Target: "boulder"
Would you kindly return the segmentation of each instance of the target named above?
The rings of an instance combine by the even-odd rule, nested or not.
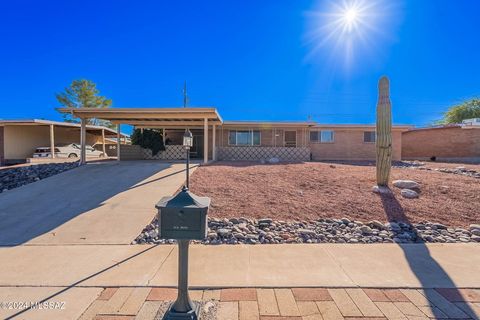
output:
[[[402,189],[401,191],[401,195],[405,198],[410,199],[414,199],[419,197],[419,195],[416,191],[409,189]]]
[[[394,180],[393,183],[394,186],[398,188],[405,189],[419,189],[420,187],[420,185],[416,182],[412,180]]]

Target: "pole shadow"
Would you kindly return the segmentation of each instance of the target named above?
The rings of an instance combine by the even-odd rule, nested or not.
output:
[[[380,194],[383,207],[387,219],[392,225],[391,231],[394,233],[394,240],[403,251],[410,268],[420,283],[425,297],[428,299],[431,312],[437,318],[447,318],[474,319],[479,319],[469,305],[465,303],[462,308],[457,306],[448,309],[436,306],[432,301],[438,301],[439,294],[446,299],[456,302],[467,302],[467,301],[452,279],[439,263],[433,258],[425,242],[419,234],[415,225],[407,217],[402,206],[396,198],[393,192]]]

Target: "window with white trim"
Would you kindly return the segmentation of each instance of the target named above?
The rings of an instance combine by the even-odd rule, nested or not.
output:
[[[244,146],[259,146],[261,142],[260,135],[260,131],[256,130],[230,130],[229,133],[229,145]]]
[[[376,141],[376,132],[374,131],[365,131],[364,134],[364,142],[367,143],[375,143]]]
[[[310,141],[312,142],[319,143],[330,143],[334,142],[334,131],[332,130],[322,130],[318,131],[311,131],[310,134]]]

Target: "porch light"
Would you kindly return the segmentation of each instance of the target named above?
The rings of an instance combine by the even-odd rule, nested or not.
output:
[[[193,146],[193,136],[190,130],[188,129],[186,129],[184,134],[183,137],[183,146],[184,146],[188,149]]]

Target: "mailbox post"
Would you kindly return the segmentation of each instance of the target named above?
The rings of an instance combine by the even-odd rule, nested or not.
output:
[[[199,315],[199,306],[192,302],[188,293],[188,252],[190,240],[201,240],[205,238],[208,230],[207,223],[207,216],[210,203],[210,198],[197,196],[189,192],[185,185],[182,190],[176,195],[172,197],[163,197],[157,204],[159,229],[160,237],[164,239],[177,239],[179,253],[178,258],[178,293],[176,301],[172,304],[162,320],[197,320]]]

